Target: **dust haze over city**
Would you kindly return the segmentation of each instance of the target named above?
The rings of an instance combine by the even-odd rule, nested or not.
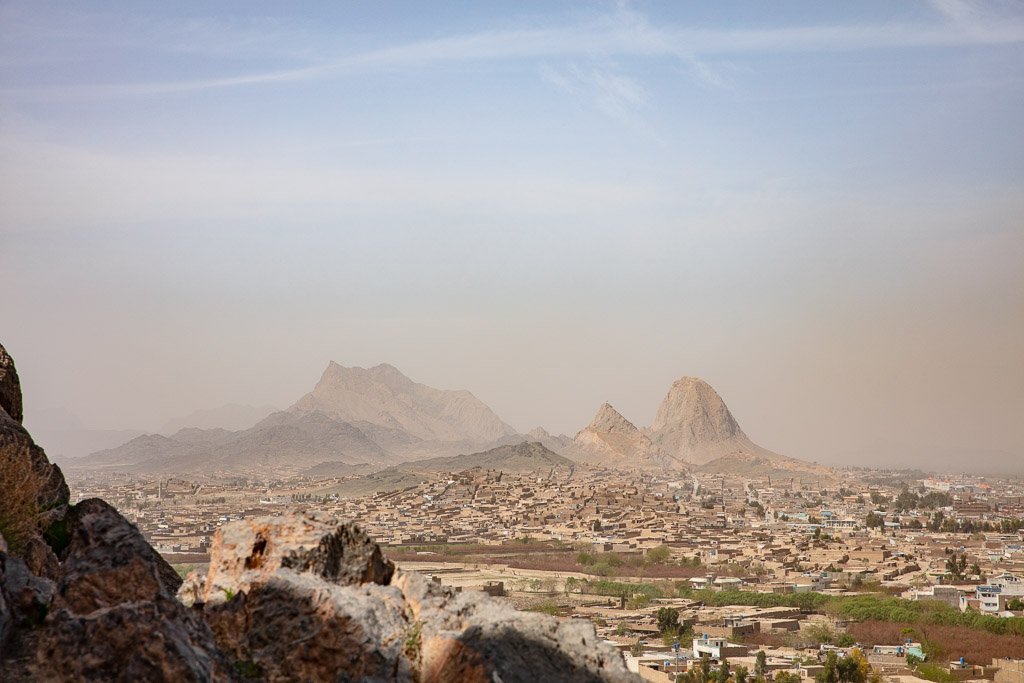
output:
[[[873,582],[893,596],[956,584],[959,614],[999,612],[1009,645],[986,642],[985,655],[1024,658],[1013,586],[1001,584],[995,611],[985,606],[985,579],[1024,573],[1020,547],[1024,462],[1024,7],[1013,1],[922,0],[910,2],[812,3],[529,2],[431,6],[426,3],[0,3],[0,381],[10,381],[10,432],[41,447],[38,525],[4,527],[21,514],[0,509],[0,531],[40,581],[60,582],[71,561],[52,542],[55,525],[81,524],[92,496],[138,527],[141,555],[195,577],[168,594],[176,609],[200,610],[230,579],[217,567],[221,525],[298,513],[353,518],[399,568],[449,582],[418,553],[466,554],[450,585],[470,588],[513,579],[467,568],[496,562],[567,597],[606,560],[608,578],[742,580],[744,591],[769,592],[819,570],[845,592]],[[684,595],[664,593],[626,618],[535,595],[527,582],[505,596],[515,608],[588,618],[607,642],[613,628],[630,675],[648,676],[637,634],[659,605],[689,619]],[[275,673],[280,656],[241,642],[206,644],[193,633],[195,680],[318,678],[334,664]],[[404,652],[381,679],[471,680],[468,670]],[[0,598],[0,638],[23,675],[45,679],[49,659],[5,620]],[[752,534],[757,552],[693,550],[721,525]],[[766,559],[763,532],[782,545],[845,543],[843,553]],[[940,561],[914,545],[920,530],[949,535]],[[521,539],[551,545],[503,555],[469,549]],[[443,505],[498,522],[488,531],[452,520]],[[863,647],[889,647],[837,622],[826,626]],[[544,680],[540,671],[512,671],[496,656],[494,676]],[[976,573],[944,564],[953,548],[975,563]],[[693,625],[730,623],[734,616],[696,611]],[[78,672],[85,680],[116,676],[102,667]],[[782,636],[746,645],[796,647]],[[346,671],[353,680],[376,680],[370,668]],[[957,656],[958,632],[937,658]],[[144,663],[115,675],[150,676]],[[216,635],[223,615],[202,613]]]

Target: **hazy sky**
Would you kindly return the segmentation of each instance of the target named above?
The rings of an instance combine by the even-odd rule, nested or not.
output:
[[[231,402],[287,406],[312,386],[329,360],[363,367],[387,360],[418,381],[445,388],[469,388],[513,426],[576,433],[606,399],[639,425],[648,425],[673,378],[700,375],[718,389],[753,440],[788,455],[836,463],[868,451],[878,461],[919,464],[929,449],[1004,451],[1007,464],[1024,462],[1024,7],[1019,2],[699,3],[290,3],[64,3],[0,1],[0,338],[20,364],[31,425],[33,410],[65,408],[94,428],[153,428],[174,416]]]

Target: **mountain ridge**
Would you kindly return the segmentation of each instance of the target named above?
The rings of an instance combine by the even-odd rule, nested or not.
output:
[[[640,429],[605,401],[589,424],[572,437],[554,436],[539,426],[525,436],[518,433],[468,390],[441,390],[414,381],[386,362],[369,368],[345,367],[331,360],[314,387],[285,410],[274,412],[246,430],[183,428],[170,435],[144,434],[116,447],[97,451],[68,465],[77,468],[120,469],[141,472],[211,472],[280,469],[303,472],[324,464],[322,470],[355,473],[356,464],[378,469],[406,465],[411,469],[437,466],[469,467],[466,453],[481,456],[493,450],[519,448],[522,442],[531,442],[554,457],[594,466],[655,471],[739,471],[812,472],[820,476],[827,468],[773,453],[750,440],[717,392],[706,381],[689,376],[675,380],[665,396],[650,427]]]
[[[390,429],[400,429],[422,440],[445,442],[471,441],[486,443],[517,434],[515,430],[504,422],[487,406],[467,390],[442,390],[415,382],[391,365],[383,363],[371,368],[347,367],[331,361],[312,391],[300,398],[287,410],[301,412],[321,412],[349,422],[364,422]]]

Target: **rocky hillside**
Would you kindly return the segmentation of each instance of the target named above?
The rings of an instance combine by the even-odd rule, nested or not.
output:
[[[13,362],[0,345],[0,671],[5,681],[417,681],[421,683],[575,681],[640,681],[626,670],[621,654],[598,639],[591,623],[517,611],[502,601],[474,592],[453,593],[415,574],[398,572],[372,540],[352,522],[308,514],[252,519],[225,525],[215,535],[208,574],[182,581],[130,522],[104,501],[92,498],[71,506],[63,476],[22,426],[22,397]]]
[[[525,441],[518,444],[501,446],[478,453],[422,460],[406,464],[404,468],[419,471],[442,472],[457,472],[473,468],[492,469],[510,472],[524,472],[549,469],[553,467],[570,467],[574,465],[573,461],[548,449],[542,443]]]
[[[399,490],[420,484],[435,477],[437,473],[452,472],[462,472],[469,469],[498,470],[506,472],[539,472],[548,473],[553,469],[575,467],[576,462],[551,451],[538,442],[523,442],[518,444],[502,446],[478,453],[420,460],[374,472],[353,479],[321,491],[322,494],[335,494],[345,497],[354,497]]]
[[[568,446],[572,443],[573,439],[563,434],[553,435],[542,427],[539,426],[525,434],[529,441],[542,443],[548,449],[556,452]]]
[[[673,464],[654,448],[650,438],[644,434],[632,423],[606,402],[599,409],[590,424],[578,433],[571,444],[561,452],[567,456],[579,462],[615,468],[643,468],[662,469]]]

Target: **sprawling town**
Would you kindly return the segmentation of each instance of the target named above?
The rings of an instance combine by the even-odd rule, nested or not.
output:
[[[480,469],[439,473],[420,483],[353,495],[352,478],[250,477],[187,479],[89,473],[72,474],[76,499],[100,497],[114,503],[180,573],[203,571],[214,534],[227,521],[306,509],[354,520],[376,539],[400,569],[417,571],[454,590],[483,590],[525,609],[593,621],[600,636],[620,649],[629,667],[650,681],[702,681],[726,671],[722,680],[827,680],[831,669],[854,661],[870,680],[1024,682],[1024,481],[974,476],[939,477],[915,471],[842,470],[830,481],[754,479],[716,475],[659,475],[580,466],[521,473]]]

